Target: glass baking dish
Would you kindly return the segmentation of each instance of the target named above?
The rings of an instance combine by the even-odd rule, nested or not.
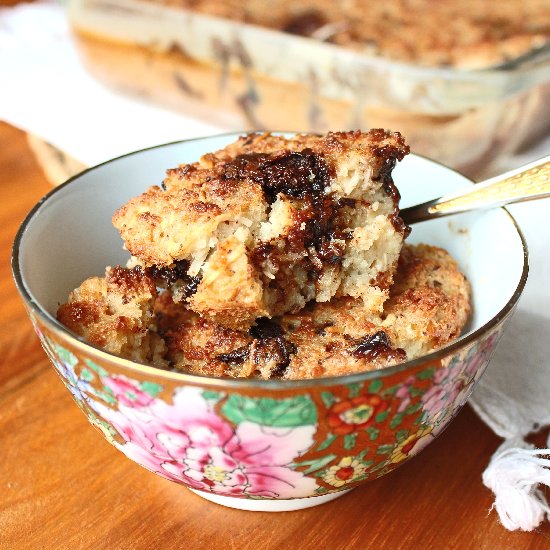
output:
[[[176,7],[136,0],[71,0],[68,4],[69,19],[87,67],[100,79],[117,87],[231,129],[318,131],[381,127],[400,131],[416,153],[435,159],[475,178],[488,175],[503,156],[514,153],[550,131],[550,49],[548,45],[532,53],[493,68],[470,70],[425,67],[397,62],[311,39],[184,10]]]

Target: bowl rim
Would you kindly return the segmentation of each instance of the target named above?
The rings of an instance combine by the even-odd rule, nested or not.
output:
[[[515,228],[522,243],[523,257],[522,273],[517,286],[512,295],[500,311],[479,328],[426,355],[385,368],[344,375],[296,380],[285,380],[213,377],[167,370],[133,361],[107,352],[87,342],[64,326],[35,300],[27,286],[22,275],[19,258],[21,243],[29,225],[40,208],[56,194],[84,175],[123,158],[174,145],[232,136],[236,137],[255,132],[245,131],[233,131],[224,133],[173,141],[133,151],[113,158],[88,168],[76,174],[44,195],[32,208],[22,222],[16,234],[12,249],[11,263],[12,273],[17,288],[29,310],[39,317],[49,330],[70,342],[74,348],[130,371],[194,385],[249,389],[260,388],[267,390],[289,390],[313,386],[330,386],[363,382],[392,375],[410,369],[439,360],[474,342],[502,322],[514,308],[520,297],[526,284],[529,268],[527,243],[524,235],[515,219],[506,208],[500,207],[510,219]],[[422,155],[411,153],[411,155],[460,175],[474,185],[473,181],[457,171]],[[273,132],[277,134],[298,134],[303,132]]]

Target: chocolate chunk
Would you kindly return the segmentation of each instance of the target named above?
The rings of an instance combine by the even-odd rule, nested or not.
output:
[[[373,148],[373,152],[378,156],[385,158],[382,166],[376,179],[383,182],[383,189],[393,200],[395,211],[391,218],[391,222],[397,232],[402,233],[405,239],[410,233],[411,229],[399,216],[398,206],[400,199],[400,194],[394,183],[392,176],[392,172],[395,167],[397,160],[402,160],[403,156],[400,154],[396,156],[393,149],[384,146],[379,148]]]
[[[275,362],[275,367],[272,371],[273,376],[281,376],[290,363],[291,355],[297,352],[297,348],[293,343],[285,339],[283,330],[279,324],[270,319],[264,318],[260,318],[255,325],[249,330],[249,334],[256,340],[252,345],[253,353],[253,359],[256,363]]]
[[[294,198],[304,198],[308,195],[319,195],[323,192],[330,179],[329,169],[324,160],[310,149],[306,149],[301,152],[287,152],[281,155],[270,155],[262,153],[252,153],[240,155],[225,165],[222,179],[241,179],[250,178],[261,186],[269,202],[273,203],[279,193],[283,193]]]
[[[249,345],[247,345],[232,351],[230,353],[217,355],[216,358],[220,360],[225,363],[230,364],[239,365],[244,363],[248,359],[250,352]]]
[[[265,318],[260,318],[256,321],[256,325],[250,328],[249,333],[253,338],[258,339],[276,338],[283,337],[284,333],[280,325],[271,319]]]
[[[362,358],[372,361],[381,356],[384,356],[391,360],[406,360],[406,354],[404,350],[400,348],[392,348],[387,335],[383,330],[360,339],[356,346],[351,352],[355,357]]]
[[[186,299],[193,295],[197,290],[198,286],[201,282],[201,278],[196,276],[189,276],[187,272],[189,268],[189,262],[185,260],[180,260],[175,262],[173,267],[163,267],[153,266],[146,269],[146,274],[152,278],[156,283],[162,286],[178,285],[179,289],[178,292]]]
[[[186,277],[185,281],[184,290],[184,294],[186,298],[188,298],[196,293],[198,286],[201,281],[201,277]]]
[[[185,260],[181,260],[175,262],[173,267],[163,267],[153,266],[147,269],[147,274],[156,281],[161,281],[167,284],[174,284],[177,280],[186,278],[189,266],[189,262]]]
[[[269,363],[275,363],[271,371],[271,376],[280,376],[284,373],[290,362],[292,354],[296,353],[297,349],[295,345],[281,336],[276,338],[267,338],[255,341],[251,347],[252,351],[253,359],[256,364]]]
[[[319,10],[307,10],[297,15],[288,21],[282,31],[292,34],[303,36],[310,36],[318,29],[327,23],[325,16]]]

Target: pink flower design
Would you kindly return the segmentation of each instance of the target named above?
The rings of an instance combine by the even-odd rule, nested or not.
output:
[[[500,333],[496,331],[477,347],[473,348],[465,360],[464,374],[469,377],[477,379],[481,374],[481,367],[489,361],[499,339]]]
[[[415,379],[414,375],[412,375],[407,378],[395,393],[396,398],[401,399],[401,402],[397,409],[398,413],[405,411],[408,406],[410,405],[411,401],[410,388],[414,385]]]
[[[135,406],[147,406],[153,401],[153,397],[144,391],[132,380],[122,375],[115,375],[102,378],[104,385],[112,391],[115,398],[122,404],[130,407]]]
[[[425,414],[424,421],[431,424],[439,425],[445,420],[450,407],[458,397],[464,386],[462,380],[458,379],[457,374],[448,368],[440,368],[435,373],[433,379],[434,385],[427,390],[422,396],[423,409]]]
[[[235,428],[217,414],[198,388],[186,387],[175,391],[172,406],[159,399],[152,399],[144,405],[140,405],[138,400],[127,402],[121,399],[118,404],[118,410],[111,409],[99,402],[95,402],[96,411],[125,439],[123,444],[115,443],[117,447],[129,457],[148,469],[170,480],[185,484],[195,489],[213,492],[217,494],[240,497],[252,496],[287,498],[308,497],[317,487],[316,481],[290,468],[291,462],[306,451],[313,443],[314,425],[301,426],[289,428],[265,426],[247,421],[242,422]],[[116,381],[116,388],[125,388],[126,381]]]

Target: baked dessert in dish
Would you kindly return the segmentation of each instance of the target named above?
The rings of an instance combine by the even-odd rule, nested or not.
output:
[[[470,0],[458,2],[454,0],[397,0],[382,2],[367,2],[359,0],[304,0],[298,3],[287,0],[268,2],[264,0],[227,1],[215,0],[147,0],[150,2],[265,27],[340,45],[371,54],[427,66],[452,66],[464,68],[487,68],[519,57],[548,43],[550,39],[550,3],[546,0],[528,0],[520,3],[515,0]]]
[[[126,266],[107,267],[105,276],[86,279],[57,310],[59,321],[92,344],[128,359],[162,368],[206,376],[292,380],[341,375],[381,368],[425,355],[458,337],[470,314],[470,284],[446,250],[427,245],[402,245],[409,231],[399,216],[399,193],[390,175],[396,162],[409,152],[401,134],[378,130],[366,132],[329,133],[323,136],[299,134],[289,138],[266,133],[245,135],[219,151],[204,155],[199,161],[169,169],[163,183],[130,200],[115,213],[112,220],[132,256]]]
[[[399,217],[399,194],[392,180],[392,168],[410,151],[401,135],[380,130],[329,133],[324,136],[300,135],[289,138],[267,134],[251,134],[217,152],[205,155],[197,162],[170,169],[161,187],[155,186],[130,201],[115,213],[113,221],[133,259],[131,265],[140,266],[161,287],[169,288],[173,300],[214,323],[232,329],[248,329],[261,317],[269,318],[299,311],[309,302],[326,302],[335,297],[356,297],[367,312],[380,313],[388,296],[402,243],[408,229]]]
[[[109,85],[228,129],[276,129],[319,132],[355,128],[398,127],[416,152],[459,170],[475,180],[500,171],[499,162],[546,135],[550,127],[547,105],[550,94],[549,0],[465,1],[393,0],[386,2],[359,2],[354,0],[289,2],[194,0],[70,0],[69,17],[82,57],[92,74]]]

